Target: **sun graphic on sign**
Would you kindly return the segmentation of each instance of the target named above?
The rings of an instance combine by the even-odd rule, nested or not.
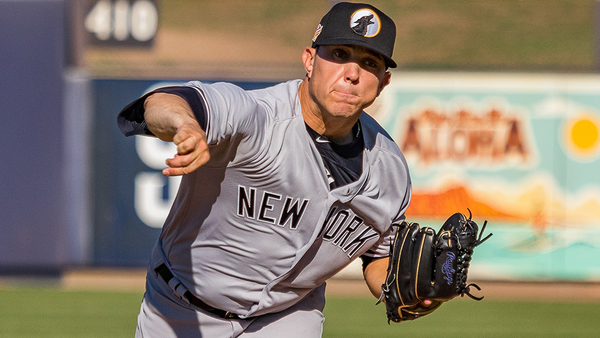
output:
[[[569,153],[582,160],[590,160],[595,159],[600,148],[600,120],[592,114],[584,114],[568,119],[565,128],[565,139]]]

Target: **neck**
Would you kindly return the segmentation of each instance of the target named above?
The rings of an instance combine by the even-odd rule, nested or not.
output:
[[[321,108],[312,98],[309,92],[308,79],[306,77],[299,87],[299,95],[303,119],[308,126],[318,133],[326,137],[333,142],[339,144],[346,144],[351,142],[354,137],[352,129],[358,120],[359,116],[355,118],[339,117],[332,116],[323,112]]]

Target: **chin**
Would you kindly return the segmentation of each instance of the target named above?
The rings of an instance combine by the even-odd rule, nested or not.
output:
[[[350,118],[356,115],[358,113],[354,111],[336,111],[331,113],[331,116],[339,118]]]
[[[357,107],[353,105],[344,105],[340,107],[334,107],[336,108],[330,110],[330,114],[333,116],[338,117],[346,117],[346,118],[354,116],[358,114],[362,113],[362,109],[360,109]]]

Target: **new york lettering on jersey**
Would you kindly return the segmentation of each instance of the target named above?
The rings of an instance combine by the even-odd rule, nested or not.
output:
[[[291,230],[296,230],[306,210],[310,200],[286,196],[280,194],[267,191],[259,191],[255,188],[239,185],[238,190],[238,195],[237,216],[244,217],[284,227],[289,224]]]

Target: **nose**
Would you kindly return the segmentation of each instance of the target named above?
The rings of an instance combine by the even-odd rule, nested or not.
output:
[[[345,80],[349,82],[354,83],[358,81],[360,74],[360,68],[358,64],[354,62],[349,62],[345,64],[344,74],[345,76]]]

